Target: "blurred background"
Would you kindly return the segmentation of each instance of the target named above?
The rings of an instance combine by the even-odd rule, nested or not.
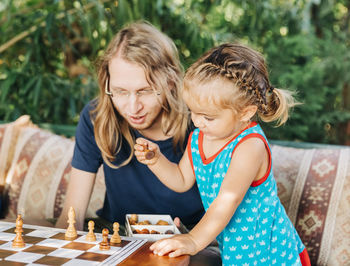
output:
[[[263,125],[269,138],[280,140],[350,145],[350,0],[259,0],[238,1],[234,0],[122,0],[115,1],[102,0],[0,0],[0,122],[12,121],[24,114],[30,115],[34,123],[41,125],[60,125],[69,128],[74,128],[78,121],[80,112],[85,104],[97,94],[97,85],[94,65],[97,57],[102,53],[111,38],[125,23],[137,20],[147,20],[156,26],[173,39],[178,49],[185,69],[204,52],[213,46],[221,43],[238,41],[247,44],[261,52],[265,56],[270,72],[271,82],[275,87],[289,89],[297,91],[297,99],[303,103],[292,111],[291,118],[285,126],[277,128]],[[65,135],[72,135],[72,131],[63,131]]]

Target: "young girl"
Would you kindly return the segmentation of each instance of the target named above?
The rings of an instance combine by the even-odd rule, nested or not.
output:
[[[178,165],[171,162],[161,154],[157,145],[143,138],[136,139],[135,154],[140,162],[145,163],[166,186],[177,192],[187,191],[197,181],[198,186],[206,213],[200,221],[188,234],[180,235],[154,243],[151,248],[155,254],[173,257],[185,254],[194,254],[206,247],[216,237],[220,247],[223,265],[310,265],[308,254],[296,231],[288,217],[277,195],[277,188],[272,169],[272,158],[269,145],[262,129],[254,120],[259,117],[264,122],[277,121],[279,126],[288,119],[288,109],[296,104],[290,92],[272,87],[269,81],[268,74],[263,57],[255,51],[245,46],[233,44],[224,44],[210,50],[188,69],[185,76],[182,95],[191,112],[192,119],[196,127],[189,139],[187,150]],[[154,154],[153,159],[149,154],[151,150]]]

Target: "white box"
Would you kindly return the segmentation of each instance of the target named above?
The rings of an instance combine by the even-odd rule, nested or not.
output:
[[[131,214],[127,214],[126,217],[126,222],[125,222],[127,234],[128,236],[133,237],[151,240],[151,241],[155,241],[161,239],[172,237],[175,234],[180,234],[179,230],[174,223],[170,215],[148,214],[138,214],[138,222],[147,220],[152,224],[148,225],[132,225],[129,223],[129,219],[131,216]],[[159,234],[146,234],[132,233],[136,230],[141,230],[144,229],[148,229],[150,233],[153,230],[159,232]],[[160,220],[167,221],[169,225],[155,225]],[[173,234],[165,233],[170,229],[173,233]]]

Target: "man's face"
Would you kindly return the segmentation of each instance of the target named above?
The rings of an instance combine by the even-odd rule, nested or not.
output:
[[[149,84],[146,78],[144,69],[138,65],[124,60],[118,56],[115,56],[109,63],[109,71],[110,75],[109,86],[109,90],[112,94],[112,100],[115,107],[121,116],[129,123],[131,127],[138,130],[142,133],[145,133],[160,129],[162,106],[161,106],[164,99],[154,91]]]

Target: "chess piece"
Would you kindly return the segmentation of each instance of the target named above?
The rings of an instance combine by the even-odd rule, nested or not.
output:
[[[96,237],[94,233],[94,225],[95,225],[94,221],[90,220],[88,223],[88,227],[89,231],[87,235],[86,236],[86,241],[92,242],[96,241]]]
[[[145,158],[148,160],[150,160],[155,156],[155,152],[150,150],[146,150]]]
[[[16,221],[16,227],[15,231],[16,235],[12,243],[12,247],[15,248],[21,248],[25,247],[25,244],[22,236],[23,230],[23,222],[22,218],[20,214],[18,214]]]
[[[77,238],[77,232],[74,224],[76,223],[75,218],[75,212],[72,206],[71,206],[68,213],[68,218],[67,223],[68,221],[68,227],[65,234],[65,239],[68,240],[73,240]]]
[[[117,244],[121,243],[121,238],[119,234],[119,224],[118,222],[114,222],[113,225],[113,230],[114,232],[110,240],[110,243],[113,244]]]
[[[145,157],[147,160],[151,160],[155,155],[155,152],[148,149],[147,145],[143,145],[145,153]]]
[[[134,225],[137,224],[138,220],[138,218],[137,214],[131,214],[129,220],[130,225]]]
[[[108,236],[109,232],[108,229],[104,228],[102,231],[102,242],[100,242],[99,247],[100,250],[108,250],[110,249],[110,245],[108,241]]]

